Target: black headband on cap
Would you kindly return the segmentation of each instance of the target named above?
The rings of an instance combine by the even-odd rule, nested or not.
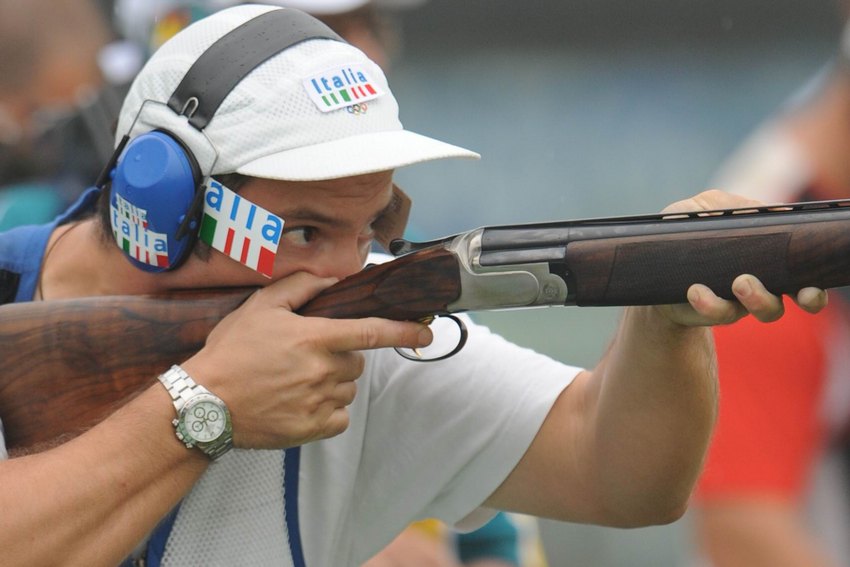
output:
[[[205,128],[223,101],[238,83],[262,63],[289,47],[310,39],[327,39],[344,42],[342,38],[322,22],[299,10],[286,8],[269,11],[248,21],[227,33],[210,46],[195,62],[187,72],[168,101],[168,106],[175,112],[189,117],[189,123],[198,130]]]

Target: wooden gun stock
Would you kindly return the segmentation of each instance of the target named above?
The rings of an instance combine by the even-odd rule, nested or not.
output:
[[[4,364],[0,377],[0,413],[8,450],[33,450],[46,443],[72,437],[106,418],[130,397],[154,382],[156,376],[199,351],[213,327],[252,293],[253,288],[179,293],[161,296],[112,296],[11,304],[0,307],[0,359]],[[399,319],[417,319],[440,310],[459,293],[456,259],[443,249],[399,259],[399,263],[375,265],[325,291],[298,312],[303,315],[343,318],[374,316]]]
[[[148,385],[172,364],[185,360],[200,349],[214,325],[249,296],[249,290],[227,293],[202,293],[182,296],[117,296],[11,304],[0,307],[0,359],[3,363],[0,379],[0,412],[8,450],[37,448],[41,444],[73,436],[103,420],[128,398]]]
[[[374,316],[397,320],[419,320],[431,315],[447,313],[449,305],[456,300],[461,292],[458,259],[449,251],[439,246],[401,257],[391,262],[372,266],[330,287],[302,307],[298,312],[303,315],[336,318],[358,318]]]

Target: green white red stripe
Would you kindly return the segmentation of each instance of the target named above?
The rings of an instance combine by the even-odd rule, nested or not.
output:
[[[320,111],[328,112],[377,98],[385,94],[380,85],[372,79],[365,66],[354,64],[330,69],[318,74],[303,79],[303,85],[308,95]]]
[[[131,256],[140,262],[164,268],[170,267],[167,254],[163,254],[152,248],[144,246],[142,242],[135,242],[123,237],[119,237],[115,231],[116,239],[123,250],[126,254]],[[158,241],[166,242],[166,234],[154,233],[149,231],[149,234]]]
[[[114,239],[126,254],[143,263],[164,268],[169,267],[167,239],[167,234],[150,231],[147,219],[147,211],[134,205],[116,193],[110,203],[110,213]]]
[[[241,197],[226,187],[215,181],[211,181],[206,191],[203,214],[199,237],[204,242],[233,259],[270,278],[284,223],[283,219]]]

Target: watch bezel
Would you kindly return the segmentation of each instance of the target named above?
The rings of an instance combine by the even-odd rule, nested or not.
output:
[[[231,448],[232,442],[232,426],[230,413],[225,403],[219,398],[210,392],[202,392],[194,395],[182,406],[177,418],[173,422],[177,438],[188,448],[197,448],[209,456],[216,458]],[[215,404],[222,412],[224,419],[224,426],[216,437],[207,441],[201,441],[197,439],[186,425],[186,418],[194,407],[203,402],[209,402]]]

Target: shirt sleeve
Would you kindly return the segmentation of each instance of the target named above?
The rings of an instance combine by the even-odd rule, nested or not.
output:
[[[395,355],[383,362],[381,376],[373,386],[367,427],[368,431],[363,449],[364,483],[358,487],[360,505],[370,509],[359,510],[359,517],[387,517],[403,513],[403,508],[416,509],[418,518],[437,518],[452,526],[478,509],[514,468],[531,443],[556,399],[580,370],[511,343],[481,326],[470,324],[470,339],[462,351],[446,361],[428,363],[410,362]],[[392,520],[404,526],[412,518],[400,517]],[[387,495],[404,500],[405,506],[387,500]]]

